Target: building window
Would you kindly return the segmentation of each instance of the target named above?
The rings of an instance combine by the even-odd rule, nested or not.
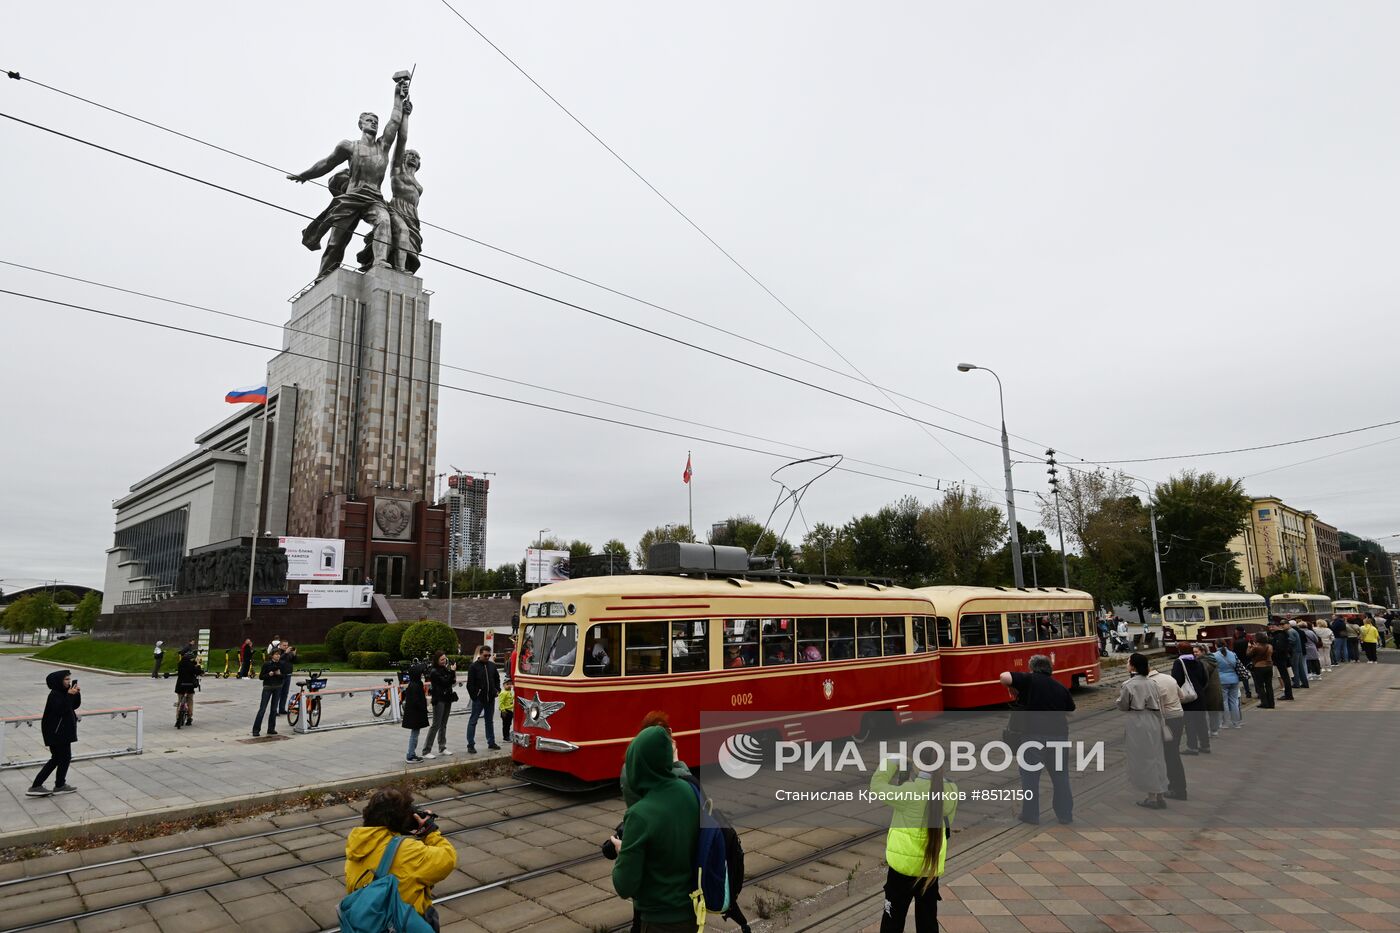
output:
[[[181,563],[185,555],[188,520],[188,508],[180,508],[117,531],[114,542],[116,547],[131,549],[134,558],[143,564],[143,576],[153,578],[147,582],[147,588],[174,587]]]

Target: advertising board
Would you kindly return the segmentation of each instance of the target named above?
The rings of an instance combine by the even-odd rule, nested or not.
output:
[[[340,580],[343,575],[345,544],[344,539],[331,539],[296,537],[279,537],[279,544],[286,552],[288,563],[287,580]]]

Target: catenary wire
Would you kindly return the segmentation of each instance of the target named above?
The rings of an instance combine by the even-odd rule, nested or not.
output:
[[[788,454],[642,424],[485,391],[388,371],[362,367],[361,372],[457,392],[534,409],[725,448],[785,460],[792,459]],[[333,359],[214,333],[12,290],[0,288],[0,294],[76,310],[108,318],[260,350],[297,357],[323,363],[336,363]],[[938,487],[868,472],[841,467],[840,472],[933,491],[941,491]]]
[[[690,323],[817,368],[846,379],[867,384],[898,397],[991,430],[999,430],[999,426],[988,423],[891,388],[873,383],[847,372],[774,345],[670,308],[650,300],[438,224],[420,220],[422,226],[438,231],[672,316]],[[286,169],[241,152],[81,95],[65,90],[13,71],[7,71],[10,77],[97,108],[283,175],[288,174]],[[1034,439],[1011,433],[1011,436],[1032,444],[1041,444]],[[307,183],[324,188],[328,187],[318,179],[310,179]]]
[[[1176,455],[1129,459],[1091,461],[1103,465],[1129,464],[1184,459],[1193,459],[1259,451],[1307,443],[1379,429],[1400,424],[1400,419],[1355,428],[1291,440],[1247,447]]]
[[[716,240],[674,202],[663,193],[520,65],[462,14],[447,0],[440,0],[445,7],[503,58],[630,172],[757,286],[833,353],[864,383],[878,390],[888,402],[903,413],[908,414],[889,392],[877,385],[848,357]],[[964,467],[988,485],[988,481],[940,438],[932,434],[927,427],[915,420],[917,426]]]
[[[442,368],[466,374],[640,414],[690,425],[810,453],[828,453],[823,450],[664,413],[490,373],[440,361]],[[238,314],[180,300],[0,258],[2,265],[206,313],[341,344],[354,342],[340,337],[328,337],[324,334],[245,315]],[[936,481],[939,489],[956,485],[978,486],[967,481],[934,476],[907,468],[846,456],[849,461],[875,468]],[[998,491],[996,487],[982,487]]]
[[[1389,438],[1295,462],[1273,467],[1242,476],[1241,479],[1247,479],[1306,464],[1381,445],[1400,441],[1400,436]]]

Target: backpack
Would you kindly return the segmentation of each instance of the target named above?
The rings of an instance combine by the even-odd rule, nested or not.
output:
[[[397,879],[390,871],[396,852],[404,837],[396,834],[388,845],[374,873],[374,880],[346,895],[338,905],[338,918],[342,933],[432,933],[432,927],[419,913],[400,896]]]
[[[729,909],[738,887],[731,887],[731,878],[737,866],[740,886],[742,885],[742,851],[738,844],[737,835],[729,821],[715,811],[698,786],[690,783],[699,807],[699,824],[694,864],[697,870],[699,892],[702,896],[705,910],[709,912],[722,913]],[[730,866],[728,855],[730,844],[739,852],[739,865]]]

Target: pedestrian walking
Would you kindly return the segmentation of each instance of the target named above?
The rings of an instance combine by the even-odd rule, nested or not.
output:
[[[416,808],[409,792],[396,786],[375,790],[363,812],[362,825],[351,830],[346,841],[345,877],[347,894],[359,888],[380,864],[391,844],[397,846],[387,870],[397,879],[399,897],[416,911],[433,930],[440,930],[440,920],[432,902],[431,889],[450,875],[457,865],[456,850],[437,828],[435,812]]]
[[[1248,656],[1251,673],[1257,689],[1260,709],[1272,709],[1276,707],[1272,681],[1273,677],[1274,664],[1272,656],[1273,648],[1269,638],[1263,631],[1255,634],[1254,644],[1248,647]]]
[[[1335,636],[1330,627],[1321,620],[1314,621],[1313,629],[1319,640],[1319,646],[1318,650],[1320,669],[1323,674],[1332,673],[1335,656]]]
[[[177,706],[181,702],[180,698],[184,697],[188,707],[187,725],[193,725],[194,695],[200,688],[200,678],[205,672],[198,663],[196,654],[182,652],[177,669],[175,691],[177,698]]]
[[[1035,654],[1028,661],[1029,672],[1001,672],[1000,679],[1002,684],[1014,692],[1021,708],[1013,712],[1015,725],[1008,727],[1015,733],[1021,749],[1018,759],[1022,790],[1026,792],[1019,819],[1027,824],[1038,824],[1040,815],[1039,787],[1042,773],[1049,771],[1053,792],[1053,807],[1060,824],[1073,823],[1073,799],[1065,748],[1046,748],[1047,742],[1066,742],[1068,738],[1068,713],[1074,711],[1075,704],[1069,690],[1053,678],[1053,664],[1047,655]]]
[[[1336,616],[1329,626],[1334,636],[1334,655],[1333,660],[1334,664],[1346,663],[1349,659],[1348,648],[1348,633],[1346,621],[1342,617]]]
[[[1129,783],[1148,795],[1137,805],[1154,809],[1166,809],[1164,796],[1169,787],[1163,740],[1170,734],[1162,707],[1159,691],[1149,678],[1150,669],[1147,658],[1139,652],[1129,657],[1130,678],[1121,685],[1117,708],[1127,714],[1125,725],[1125,741]]]
[[[1207,730],[1212,739],[1220,734],[1224,708],[1224,691],[1219,669],[1219,662],[1206,644],[1197,644],[1194,648],[1195,658],[1203,665],[1207,679],[1204,695]]]
[[[154,663],[151,675],[152,679],[158,679],[160,675],[160,671],[163,661],[164,650],[162,640],[157,640],[154,647],[153,656]]]
[[[81,703],[81,693],[77,681],[73,680],[69,670],[56,670],[45,676],[49,691],[41,721],[41,734],[44,745],[49,749],[50,756],[26,792],[26,796],[37,797],[76,792],[76,788],[67,782],[68,771],[72,760],[72,746],[77,740],[77,710]],[[44,785],[51,773],[56,781],[52,792]]]
[[[411,730],[405,760],[409,763],[416,763],[425,760],[417,753],[419,736],[421,730],[429,727],[427,697],[423,680],[424,666],[418,663],[412,663],[407,670],[408,682],[405,686],[401,710],[401,727]]]
[[[253,653],[253,647],[251,639],[246,637],[239,650],[240,664],[239,671],[237,675],[237,679],[242,679],[249,676]]]
[[[1368,663],[1377,663],[1377,651],[1379,640],[1379,633],[1372,616],[1368,615],[1364,618],[1364,623],[1360,628],[1360,643]]]
[[[452,753],[447,747],[447,725],[450,718],[452,705],[458,700],[455,688],[457,682],[456,663],[449,660],[445,651],[437,650],[434,655],[432,664],[428,672],[428,679],[432,709],[432,724],[422,743],[421,758],[433,759],[440,755],[446,756]],[[435,738],[440,748],[435,755],[432,748]]]
[[[1363,659],[1361,653],[1361,628],[1353,619],[1349,619],[1345,622],[1347,649],[1350,662],[1359,664]]]
[[[501,719],[502,741],[510,742],[512,738],[512,729],[515,701],[512,679],[508,674],[504,680],[501,692],[498,699],[497,704]]]
[[[278,699],[279,708],[285,716],[288,708],[288,699],[291,686],[294,680],[295,667],[297,662],[297,653],[294,647],[286,641],[281,641],[278,646],[281,654],[281,666],[283,674],[283,678]]]
[[[1204,666],[1197,658],[1193,646],[1186,646],[1184,652],[1172,663],[1171,676],[1181,688],[1182,704],[1185,715],[1185,730],[1187,747],[1182,755],[1211,754],[1210,739],[1207,725],[1206,706],[1207,676]]]
[[[951,831],[951,822],[957,810],[957,785],[946,780],[942,766],[931,773],[908,766],[901,768],[896,759],[889,759],[872,777],[869,790],[893,809],[886,841],[885,861],[888,865],[880,930],[884,933],[903,933],[911,902],[914,908],[916,933],[938,933],[939,880],[944,872]]]
[[[252,735],[257,738],[261,733],[264,710],[267,714],[267,735],[276,735],[276,719],[278,711],[278,700],[283,686],[284,674],[282,667],[280,648],[274,648],[263,664],[259,676],[262,686],[260,702],[253,726]]]
[[[1306,661],[1306,641],[1298,620],[1285,621],[1284,626],[1287,632],[1292,653],[1291,675],[1293,687],[1305,689],[1310,687]]]
[[[1283,624],[1278,622],[1269,622],[1269,639],[1272,649],[1272,659],[1279,676],[1282,695],[1279,699],[1286,701],[1294,700],[1291,675],[1292,669],[1292,654],[1290,640]]]
[[[1184,729],[1185,715],[1182,703],[1180,686],[1174,678],[1157,670],[1150,670],[1146,677],[1157,690],[1167,730],[1163,735],[1163,754],[1168,780],[1167,799],[1187,800],[1187,780],[1180,750],[1180,742]]]
[[[1298,631],[1304,642],[1305,680],[1317,679],[1321,677],[1322,672],[1320,656],[1321,639],[1314,630],[1312,623],[1304,620],[1298,623]]]
[[[1224,723],[1230,728],[1239,729],[1243,723],[1240,702],[1240,690],[1242,681],[1240,661],[1237,655],[1222,641],[1214,652],[1218,679],[1222,693]]]
[[[500,746],[496,744],[494,729],[494,708],[496,699],[500,691],[499,673],[490,659],[489,650],[484,645],[479,648],[475,659],[469,668],[467,679],[468,693],[472,707],[466,732],[467,750],[469,754],[476,754],[475,729],[478,720],[484,718],[488,749],[499,750]]]
[[[693,863],[697,846],[700,806],[692,786],[674,774],[674,743],[664,727],[656,725],[642,729],[627,747],[624,770],[628,786],[638,799],[625,812],[621,833],[608,840],[618,854],[610,876],[616,893],[622,898],[632,900],[645,933],[693,933],[698,924],[697,910],[690,897],[697,884]]]

